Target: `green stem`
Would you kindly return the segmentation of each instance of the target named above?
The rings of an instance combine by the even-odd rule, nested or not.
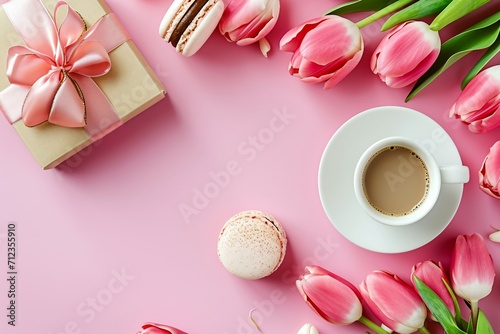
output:
[[[418,329],[418,331],[419,333],[424,334],[431,334],[429,330],[424,326]]]
[[[386,331],[369,319],[364,316],[361,316],[361,317],[358,321],[373,331],[378,334],[390,334],[390,333]]]
[[[372,23],[389,14],[395,11],[416,1],[417,0],[399,0],[382,9],[367,17],[356,23],[356,24],[360,29],[371,23]]]
[[[478,305],[478,301],[471,301],[471,313],[472,323],[473,333],[476,333],[477,324],[479,309]]]

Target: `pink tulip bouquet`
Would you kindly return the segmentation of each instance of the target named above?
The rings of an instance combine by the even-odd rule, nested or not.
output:
[[[453,250],[450,269],[448,276],[441,263],[428,260],[417,264],[412,268],[409,283],[389,272],[377,270],[369,274],[357,288],[345,279],[318,266],[306,266],[306,273],[297,280],[296,285],[307,304],[319,315],[329,322],[339,325],[348,325],[358,321],[377,334],[398,333],[430,333],[426,326],[429,321],[439,322],[446,333],[459,334],[493,334],[493,330],[486,316],[479,307],[479,301],[491,292],[495,275],[493,262],[482,237],[478,234],[458,236]],[[377,319],[368,319],[362,306],[365,305]],[[465,321],[463,309],[467,309],[469,315]],[[464,303],[460,304],[461,298]]]
[[[292,29],[284,35],[280,43],[281,50],[294,53],[289,65],[290,74],[310,83],[325,82],[324,88],[331,88],[349,74],[359,62],[364,50],[360,29],[382,18],[387,18],[381,30],[388,31],[371,57],[371,70],[390,87],[399,88],[415,84],[407,99],[415,95],[452,64],[472,51],[488,49],[488,54],[483,57],[463,82],[469,82],[477,73],[499,50],[498,44],[500,13],[496,13],[451,39],[442,44],[439,32],[451,23],[476,10],[491,0],[358,0],[346,2],[333,8],[321,17],[314,18]],[[356,23],[341,16],[356,12],[375,12]],[[425,18],[433,18],[429,24],[421,20]]]

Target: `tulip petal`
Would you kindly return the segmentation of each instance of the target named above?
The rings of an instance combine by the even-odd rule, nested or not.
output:
[[[326,65],[338,59],[350,59],[362,46],[362,40],[359,30],[355,24],[343,18],[333,18],[324,21],[306,35],[300,46],[300,51],[305,58],[320,65]]]
[[[318,330],[312,325],[308,323],[305,323],[300,329],[297,334],[319,334]]]
[[[266,38],[263,38],[259,40],[259,47],[262,54],[266,57],[271,48],[270,44]]]
[[[445,304],[453,316],[455,315],[455,308],[453,300],[443,280],[449,285],[449,281],[446,275],[441,263],[436,263],[430,260],[421,262],[413,266],[411,276],[413,284],[415,288],[415,283],[413,279],[416,276],[424,283],[433,291],[434,291]],[[432,319],[436,321],[436,318],[429,312],[429,314]]]
[[[400,88],[405,87],[409,85],[417,80],[430,68],[437,58],[439,54],[439,50],[434,50],[421,61],[417,67],[407,73],[402,75],[398,77],[389,75],[385,76],[379,72],[379,76],[385,77],[384,81],[389,87],[394,88]]]
[[[329,89],[333,87],[346,77],[358,64],[360,61],[362,57],[363,52],[363,48],[359,51],[358,51],[354,57],[344,64],[344,66],[335,72],[333,76],[328,80],[325,82],[324,89]]]
[[[500,105],[500,66],[496,65],[481,72],[473,78],[461,93],[450,110],[450,117],[455,117],[466,123],[470,124],[469,128],[472,132],[479,133],[488,131],[500,125],[500,117],[499,113]]]
[[[360,318],[362,314],[362,307],[359,293],[355,287],[344,279],[317,266],[310,266],[306,268],[306,274],[296,282],[297,288],[305,300],[313,310],[326,320],[335,324],[348,324],[352,323]]]
[[[482,236],[476,233],[472,235],[461,235],[457,237],[452,257],[451,270],[451,278],[453,288],[457,295],[471,302],[476,302],[485,297],[491,292],[495,274],[492,258],[487,249]]]
[[[244,25],[248,24],[250,22],[261,13],[265,11],[268,1],[266,0],[232,0],[226,8],[219,24],[220,33],[225,34],[228,32],[233,31]]]
[[[60,79],[60,71],[52,71],[39,79],[33,84],[29,91],[23,104],[22,115],[23,120],[26,126],[30,127],[38,125],[48,120],[54,97],[59,87]]]
[[[383,48],[378,57],[377,71],[388,77],[400,77],[413,70],[419,65],[421,61],[434,51],[439,50],[440,46],[439,33],[429,30],[427,23],[414,21],[416,22],[405,23],[396,33],[390,33],[383,43],[381,43]]]
[[[387,326],[398,333],[413,333],[423,326],[427,315],[427,309],[418,295],[413,288],[408,285],[395,275],[381,271],[375,271],[366,277],[360,286],[361,293],[365,301],[378,318]]]
[[[489,239],[494,242],[500,243],[500,231],[496,231],[494,232],[489,235]]]
[[[171,326],[164,325],[155,323],[146,323],[142,326],[143,330],[144,331],[138,332],[141,334],[188,334],[178,329]]]
[[[251,22],[246,25],[237,40],[237,45],[248,45],[255,42],[260,40],[266,36],[274,27],[277,21],[279,15],[280,5],[280,1],[274,0],[268,3],[266,9],[262,12],[255,18]]]
[[[313,29],[317,26],[322,22],[329,19],[326,17],[318,17],[307,21],[301,25],[298,26],[291,29],[284,35],[280,41],[280,50],[290,52],[295,52],[299,47],[307,33]]]
[[[486,175],[488,183],[494,186],[498,185],[500,181],[500,140],[491,147],[486,164],[487,168],[487,173]]]
[[[500,181],[500,140],[491,147],[489,153],[484,160],[481,168],[479,174],[479,181],[480,189],[489,195],[496,198],[500,198],[500,193],[499,189]]]

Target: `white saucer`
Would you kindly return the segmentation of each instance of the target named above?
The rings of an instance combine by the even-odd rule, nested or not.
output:
[[[386,106],[368,110],[356,115],[339,128],[329,141],[322,156],[319,171],[319,191],[322,204],[329,219],[337,230],[346,238],[355,244],[368,250],[384,253],[398,253],[413,250],[428,243],[441,233],[451,221],[457,210],[462,196],[463,184],[443,184],[435,207],[421,220],[411,225],[396,227],[385,225],[374,220],[364,212],[356,199],[353,186],[355,166],[362,153],[373,143],[387,136],[403,136],[414,139],[424,145],[433,155],[440,166],[449,165],[461,165],[462,161],[455,145],[450,137],[440,125],[427,116],[414,110],[402,107]]]

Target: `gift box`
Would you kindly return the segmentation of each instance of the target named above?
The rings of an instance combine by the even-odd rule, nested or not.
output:
[[[11,0],[0,6],[0,100],[0,108],[41,167],[45,169],[54,167],[79,151],[95,142],[165,97],[165,89],[143,57],[117,18],[102,0],[69,0],[65,1],[45,0]]]

